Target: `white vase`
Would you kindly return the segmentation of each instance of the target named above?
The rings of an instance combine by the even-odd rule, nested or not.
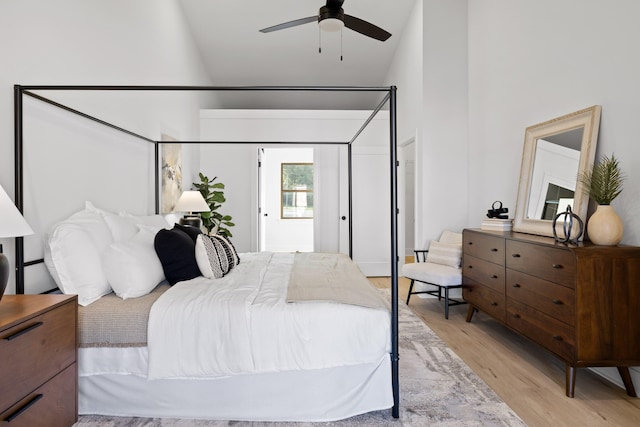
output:
[[[624,227],[622,221],[611,205],[598,205],[597,209],[590,218],[587,225],[587,231],[589,240],[596,245],[609,246],[616,246],[622,239]]]

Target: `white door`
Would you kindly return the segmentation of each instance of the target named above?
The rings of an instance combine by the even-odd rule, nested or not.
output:
[[[286,170],[310,164],[313,169],[313,148],[264,148],[259,151],[260,157],[259,168],[259,212],[260,218],[259,225],[259,247],[261,251],[279,252],[313,252],[314,244],[313,207],[312,196],[307,197],[307,192],[313,189],[308,186],[294,184],[283,189],[283,170],[286,176]]]
[[[388,148],[375,146],[363,147],[353,146],[352,153],[352,258],[366,276],[390,276],[391,245],[390,216],[390,181]],[[344,212],[348,212],[348,185],[341,185],[341,199]],[[341,176],[347,174],[346,155],[341,160]],[[348,239],[342,238],[341,243],[341,252],[348,251]],[[348,221],[341,221],[341,225],[347,226]]]

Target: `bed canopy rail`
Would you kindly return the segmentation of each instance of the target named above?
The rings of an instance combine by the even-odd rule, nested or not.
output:
[[[266,144],[307,145],[338,145],[347,146],[349,234],[349,256],[352,257],[352,207],[352,145],[368,125],[385,105],[389,105],[390,232],[391,242],[390,254],[391,288],[391,370],[393,397],[392,417],[399,418],[400,395],[399,389],[398,290],[398,251],[397,152],[396,87],[322,86],[170,86],[148,85],[14,85],[14,140],[15,203],[20,212],[24,214],[24,160],[23,97],[28,96],[73,114],[154,145],[154,160],[155,212],[159,213],[160,199],[159,146],[164,143],[189,144],[250,144],[261,143]],[[158,141],[45,97],[34,91],[86,91],[125,92],[134,91],[151,92],[155,91],[168,92],[320,92],[383,93],[384,96],[351,139],[339,141],[234,141],[187,140]],[[43,259],[24,261],[24,237],[15,237],[15,251],[16,293],[23,295],[25,282],[25,267],[43,263]]]

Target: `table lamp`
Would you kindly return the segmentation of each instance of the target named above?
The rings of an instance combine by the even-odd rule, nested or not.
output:
[[[2,187],[0,185],[0,238],[15,237],[23,236],[33,234],[32,230],[23,217],[13,202]],[[3,253],[2,246],[0,242],[0,301],[4,294],[8,281],[10,270],[9,262],[7,258]]]
[[[185,212],[185,216],[178,221],[182,225],[189,225],[198,228],[202,227],[202,223],[199,212],[206,212],[210,211],[210,208],[202,195],[199,191],[184,191],[178,200],[173,211],[181,212]]]

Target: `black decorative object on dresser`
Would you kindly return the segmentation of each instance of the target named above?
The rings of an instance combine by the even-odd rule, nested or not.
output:
[[[43,427],[68,427],[77,421],[77,297],[66,295],[6,295],[0,304],[0,397],[0,422],[14,426]]]
[[[512,232],[495,232],[466,229],[463,233],[463,297],[470,304],[466,322],[470,322],[475,310],[481,310],[520,334],[545,348],[564,361],[566,365],[566,395],[573,398],[577,367],[617,366],[628,395],[635,397],[635,391],[628,367],[640,365],[640,247],[605,247],[584,243],[573,245],[558,243],[552,238]]]

